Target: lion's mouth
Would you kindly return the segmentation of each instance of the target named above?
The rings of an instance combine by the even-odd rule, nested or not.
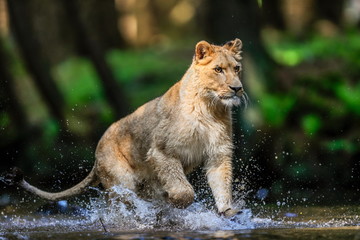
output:
[[[240,104],[240,98],[238,96],[234,95],[219,95],[219,98],[224,105],[229,106],[236,106]]]
[[[244,92],[242,92],[240,96],[235,94],[231,95],[218,95],[219,99],[223,102],[223,104],[227,105],[231,105],[235,106],[240,105],[244,105],[245,109],[247,107],[249,99],[248,98],[247,94]]]
[[[231,95],[233,96],[219,96],[220,99],[225,100],[233,99],[237,99],[240,98],[236,95]]]

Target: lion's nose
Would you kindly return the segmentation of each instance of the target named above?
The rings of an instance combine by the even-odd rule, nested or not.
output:
[[[237,87],[229,86],[229,88],[235,92],[235,93],[242,90],[244,88],[241,86]]]

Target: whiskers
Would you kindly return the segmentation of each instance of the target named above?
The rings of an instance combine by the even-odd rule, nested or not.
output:
[[[250,105],[248,104],[251,104],[250,97],[249,99],[248,94],[244,91],[241,96],[240,99],[240,104],[244,109],[248,109],[246,108]]]

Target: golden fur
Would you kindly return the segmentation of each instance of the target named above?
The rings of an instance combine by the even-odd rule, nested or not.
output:
[[[171,87],[164,95],[144,104],[134,112],[111,125],[99,141],[95,154],[96,160],[92,171],[82,182],[67,190],[57,193],[49,193],[32,186],[22,179],[19,184],[27,190],[49,200],[57,200],[81,193],[90,185],[101,184],[107,189],[120,185],[136,192],[144,198],[164,198],[177,207],[186,207],[194,201],[194,190],[185,176],[198,166],[203,165],[206,171],[207,179],[215,199],[218,212],[227,216],[232,216],[239,211],[233,207],[231,188],[232,180],[232,125],[231,110],[232,106],[239,105],[244,95],[239,75],[241,71],[240,56],[242,44],[238,38],[222,46],[212,45],[205,41],[201,41],[196,45],[194,58],[191,65],[181,80]]]

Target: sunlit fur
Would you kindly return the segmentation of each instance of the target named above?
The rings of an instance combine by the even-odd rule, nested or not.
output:
[[[238,38],[221,46],[212,45],[205,41],[199,42],[195,48],[195,54],[191,65],[181,80],[173,85],[164,95],[144,104],[133,113],[112,124],[100,139],[95,154],[96,160],[92,171],[82,182],[67,190],[57,193],[50,193],[42,191],[28,184],[23,180],[21,186],[41,197],[51,200],[60,199],[81,193],[87,186],[100,183],[110,191],[115,186],[121,185],[135,192],[143,198],[164,199],[177,207],[186,207],[194,201],[194,190],[185,175],[198,166],[203,165],[206,172],[207,179],[212,191],[219,213],[229,216],[235,215],[238,211],[233,205],[231,188],[232,180],[232,125],[231,110],[233,106],[247,105],[248,99],[240,81],[241,63],[241,51],[242,43]]]

